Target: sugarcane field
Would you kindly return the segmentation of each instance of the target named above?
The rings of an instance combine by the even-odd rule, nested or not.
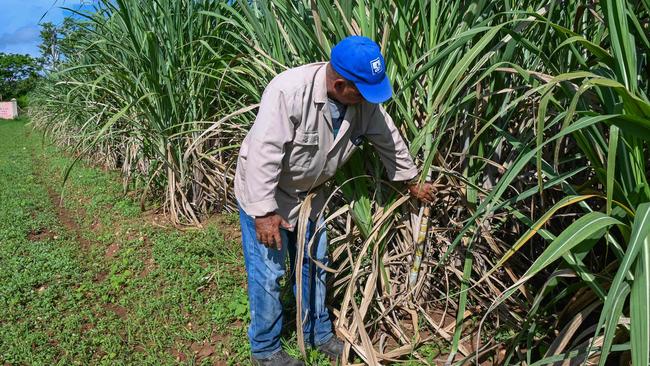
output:
[[[650,0],[330,0],[3,0],[0,15],[0,365],[357,365],[650,366]]]

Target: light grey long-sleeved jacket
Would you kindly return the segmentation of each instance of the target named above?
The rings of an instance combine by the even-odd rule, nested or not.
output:
[[[326,78],[326,62],[306,65],[285,71],[274,78],[264,91],[256,120],[243,142],[238,157],[235,180],[235,195],[241,207],[249,216],[261,216],[270,212],[277,212],[292,225],[296,224],[301,202],[310,191],[318,193],[312,202],[311,218],[315,217],[322,208],[326,198],[317,188],[335,174],[336,170],[347,161],[364,137],[376,148],[391,180],[396,181],[410,180],[417,175],[417,169],[399,132],[390,117],[380,105],[364,102],[348,107],[338,134],[334,137],[327,99]]]

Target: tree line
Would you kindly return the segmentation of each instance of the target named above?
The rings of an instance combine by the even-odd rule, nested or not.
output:
[[[0,52],[0,100],[9,100],[16,97],[21,108],[25,108],[28,103],[28,95],[34,89],[41,78],[48,72],[56,68],[73,52],[75,41],[79,36],[80,22],[74,18],[68,17],[59,25],[49,22],[42,23],[40,33],[41,44],[39,44],[40,56],[33,56],[25,54],[5,53]]]

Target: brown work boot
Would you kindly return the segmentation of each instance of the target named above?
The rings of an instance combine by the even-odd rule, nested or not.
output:
[[[266,358],[261,359],[259,358],[251,357],[252,364],[256,366],[304,366],[305,364],[301,361],[294,358],[288,355],[284,350],[281,350]]]

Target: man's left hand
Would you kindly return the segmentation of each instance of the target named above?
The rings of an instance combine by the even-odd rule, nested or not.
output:
[[[412,183],[407,186],[411,195],[412,196],[422,201],[430,203],[434,200],[437,190],[433,184],[429,182],[422,183]]]

